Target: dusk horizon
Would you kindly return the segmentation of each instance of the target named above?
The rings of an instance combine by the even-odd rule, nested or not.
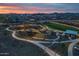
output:
[[[50,13],[79,13],[79,7],[78,6],[79,4],[71,3],[70,4],[64,3],[49,3],[51,4],[47,3],[28,3],[30,4],[26,3],[0,3],[0,14],[8,14],[12,13],[19,14],[32,14],[43,13],[47,13],[45,14]]]
[[[0,3],[0,56],[79,56],[79,3]]]

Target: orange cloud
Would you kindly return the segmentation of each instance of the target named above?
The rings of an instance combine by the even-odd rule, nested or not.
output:
[[[0,12],[1,14],[10,13],[15,13],[19,14],[22,13],[20,14],[25,13],[34,13],[32,11],[28,10],[29,11],[20,9],[20,7],[14,6],[0,6]]]
[[[60,12],[64,12],[62,10],[58,10],[51,8],[44,8],[29,6],[31,7],[25,6],[27,7],[17,6],[0,6],[0,14],[11,13],[21,14],[28,13],[26,14],[39,13],[45,13],[58,12],[59,11]]]
[[[15,13],[19,14],[30,13],[35,13],[31,11],[30,11],[18,10],[0,10],[0,13],[4,14],[7,13]]]
[[[13,8],[19,8],[21,7],[13,6],[0,6],[0,9],[4,9]]]

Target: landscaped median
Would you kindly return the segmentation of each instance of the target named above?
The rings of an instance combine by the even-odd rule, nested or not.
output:
[[[63,31],[68,30],[74,30],[79,32],[79,29],[75,28],[74,27],[65,25],[60,23],[51,22],[44,24],[49,27],[48,28],[59,30]]]

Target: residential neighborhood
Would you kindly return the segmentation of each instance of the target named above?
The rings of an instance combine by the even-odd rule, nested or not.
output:
[[[79,56],[79,11],[75,11],[75,9],[79,9],[79,7],[77,7],[79,4],[69,4],[71,5],[67,4],[59,4],[59,6],[55,4],[40,4],[43,6],[41,6],[38,4],[18,4],[14,3],[12,4],[0,4],[1,9],[0,10],[2,10],[2,12],[0,12],[0,56]],[[71,8],[65,11],[63,11],[59,10],[59,7],[61,10],[63,6],[66,6],[66,8]],[[56,9],[54,12],[53,8]],[[52,7],[47,7],[49,6],[54,6]],[[8,11],[6,13],[6,10],[10,10]],[[74,6],[73,8],[71,7]],[[69,5],[69,7],[67,6]],[[71,10],[72,8],[72,12]],[[30,7],[27,7],[28,6]]]

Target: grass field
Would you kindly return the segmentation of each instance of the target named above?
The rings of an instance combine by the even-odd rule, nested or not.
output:
[[[63,31],[68,30],[74,30],[79,32],[79,29],[68,26],[56,23],[52,22],[54,23],[48,23],[45,25],[52,29],[55,29]]]

